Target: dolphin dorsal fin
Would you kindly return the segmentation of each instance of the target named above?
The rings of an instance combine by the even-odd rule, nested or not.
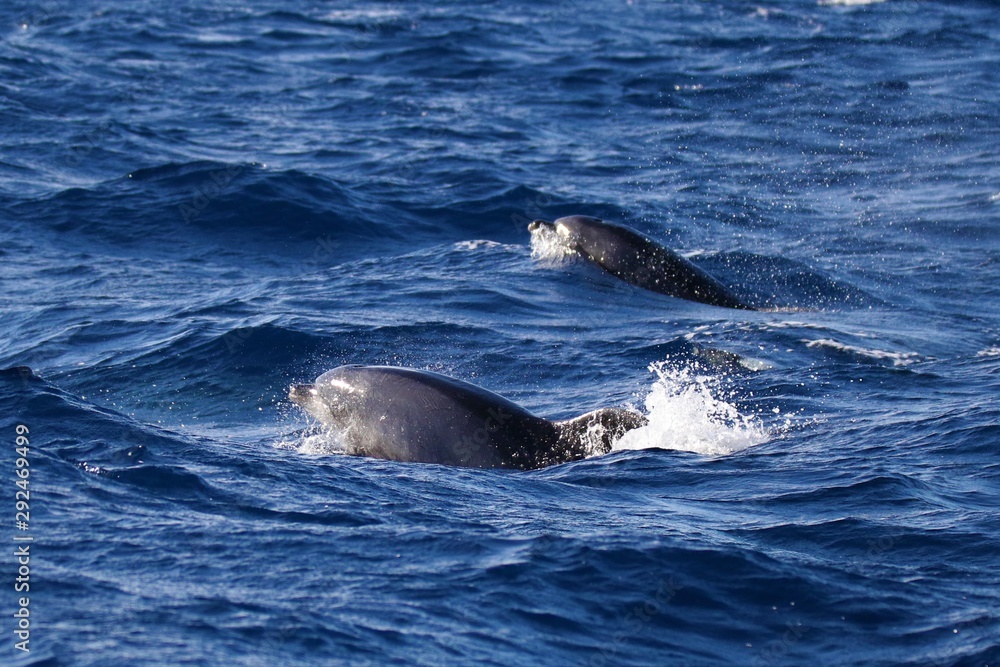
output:
[[[575,454],[571,459],[608,453],[616,441],[629,431],[647,425],[649,420],[641,413],[619,408],[606,408],[593,411],[576,418],[554,423],[558,433],[560,446],[566,451]]]

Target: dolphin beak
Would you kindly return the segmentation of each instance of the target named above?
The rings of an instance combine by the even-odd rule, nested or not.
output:
[[[318,394],[314,384],[301,384],[299,385],[291,385],[289,392],[289,399],[296,403],[296,404],[304,406]]]
[[[549,228],[553,228],[553,223],[541,219],[537,219],[528,224],[528,228],[529,232],[533,232],[539,229],[544,227]]]

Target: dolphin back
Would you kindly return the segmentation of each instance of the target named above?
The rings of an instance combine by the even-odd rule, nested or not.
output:
[[[555,221],[556,226],[563,225],[571,231],[572,242],[577,251],[613,275],[636,286],[670,296],[717,306],[740,309],[753,309],[710,274],[682,256],[629,227],[586,216],[569,216]]]
[[[334,380],[332,392],[338,387],[351,387],[346,395],[349,408],[340,427],[350,453],[399,461],[435,463],[465,467],[530,469],[536,467],[541,454],[549,450],[556,441],[556,434],[551,422],[534,415],[515,403],[481,387],[436,373],[408,368],[369,366],[349,366],[336,369],[318,379],[318,386]]]

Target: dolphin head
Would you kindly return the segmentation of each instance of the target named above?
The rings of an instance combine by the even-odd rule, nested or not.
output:
[[[553,223],[556,233],[568,243],[578,243],[581,235],[596,228],[606,227],[607,223],[600,219],[589,216],[579,215],[560,217]]]
[[[554,232],[554,223],[541,219],[537,219],[528,224],[528,228],[529,232],[533,232],[537,231],[541,229],[547,229]]]
[[[587,216],[576,215],[559,218],[553,222],[537,219],[530,223],[528,228],[531,233],[544,229],[554,234],[565,247],[578,252],[583,250],[581,244],[584,239],[583,234],[594,223],[603,223],[598,219]]]
[[[573,215],[556,219],[553,223],[547,223],[564,245],[569,249],[587,256],[592,255],[592,241],[595,234],[600,237],[603,233],[603,229],[608,225],[604,221],[590,216],[578,215]]]
[[[349,417],[353,408],[366,391],[352,376],[351,369],[357,367],[343,366],[323,374],[312,384],[299,384],[290,386],[289,399],[303,408],[312,416],[327,425],[343,428],[347,426]]]
[[[331,412],[324,403],[315,384],[297,384],[291,386],[288,395],[289,399],[301,407],[309,414],[323,423],[327,423],[332,420],[332,416]]]

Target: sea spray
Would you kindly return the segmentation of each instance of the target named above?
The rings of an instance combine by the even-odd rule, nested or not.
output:
[[[531,250],[532,258],[539,262],[544,266],[555,267],[565,263],[577,257],[577,253],[568,246],[551,227],[541,226],[531,231]]]
[[[725,392],[722,377],[701,374],[699,366],[678,366],[666,360],[650,364],[649,370],[658,376],[644,402],[650,424],[625,434],[614,446],[614,450],[657,448],[689,451],[707,455],[719,455],[730,454],[767,441],[771,435],[756,416],[741,414],[736,405],[722,398]]]

